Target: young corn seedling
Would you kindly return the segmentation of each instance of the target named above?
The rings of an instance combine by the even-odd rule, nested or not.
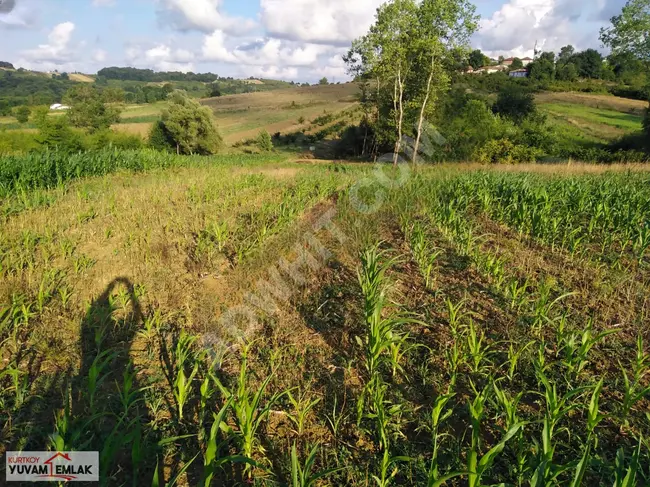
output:
[[[645,353],[643,340],[640,335],[637,339],[637,347],[635,359],[632,365],[632,371],[631,378],[619,360],[619,366],[622,372],[624,381],[623,398],[621,406],[621,417],[627,426],[630,412],[637,402],[650,393],[650,385],[644,387],[642,381],[645,376],[650,370],[650,354]]]
[[[398,359],[401,355],[398,348],[408,339],[407,335],[401,334],[398,330],[400,326],[412,320],[399,315],[385,318],[382,316],[387,300],[387,285],[385,281],[385,273],[397,258],[381,262],[385,253],[378,250],[378,246],[376,245],[361,253],[361,267],[358,273],[359,282],[364,296],[364,317],[367,328],[367,336],[363,339],[357,336],[357,342],[366,349],[366,367],[371,380],[380,370],[380,366],[385,363],[390,366],[394,374],[397,369],[401,369]],[[397,349],[397,353],[390,352]]]
[[[574,333],[569,334],[565,336],[563,350],[564,355],[563,362],[571,374],[576,378],[588,363],[588,355],[595,345],[604,340],[606,337],[619,331],[618,329],[614,329],[606,330],[594,336],[592,322],[590,319],[582,335],[578,346],[578,335]]]
[[[553,464],[556,445],[556,428],[560,420],[572,410],[580,407],[580,403],[572,403],[573,399],[589,388],[583,387],[570,390],[563,397],[558,394],[556,384],[552,385],[541,369],[537,368],[536,373],[538,379],[544,388],[544,396],[546,407],[546,412],[543,421],[542,440],[541,445],[537,445],[538,454],[537,465],[535,472],[531,480],[531,486],[542,486],[549,487],[555,484],[557,477],[568,468]]]
[[[192,394],[193,380],[198,372],[199,362],[194,356],[193,345],[197,337],[189,335],[183,331],[178,339],[175,349],[174,355],[175,363],[175,376],[173,384],[173,394],[176,401],[178,419],[182,422],[184,414],[184,408],[189,399]],[[192,365],[192,369],[188,376],[186,372],[188,365]]]
[[[313,400],[309,398],[306,392],[299,394],[297,398],[289,391],[287,395],[289,400],[294,408],[296,414],[288,414],[288,418],[293,422],[296,428],[295,432],[300,436],[303,434],[306,419],[309,413],[321,400],[321,398],[317,398]]]
[[[510,382],[514,380],[516,373],[517,367],[522,355],[529,347],[535,343],[534,341],[530,341],[519,349],[515,349],[514,344],[511,342],[508,349],[508,361],[504,365],[508,365],[507,377]]]
[[[524,394],[524,391],[519,392],[516,396],[512,397],[505,391],[499,388],[496,381],[492,384],[497,404],[502,411],[505,417],[505,428],[507,432],[522,422],[517,413],[518,406]],[[522,428],[516,435],[516,443],[513,448],[515,453],[516,463],[516,469],[518,485],[522,485],[524,481],[524,477],[526,466],[528,459],[528,448],[526,446]]]
[[[459,328],[462,320],[467,314],[462,311],[467,300],[463,299],[455,304],[447,297],[446,302],[448,313],[450,329],[454,337],[457,337],[459,333]]]
[[[432,275],[432,272],[438,258],[442,253],[441,249],[431,248],[427,242],[425,233],[419,223],[416,223],[410,232],[410,245],[413,257],[419,268],[421,274],[425,281],[425,286],[427,290],[432,290],[433,283],[434,279]]]
[[[222,470],[225,465],[229,463],[245,463],[252,466],[256,466],[256,463],[250,458],[240,455],[235,455],[221,456],[221,454],[226,448],[233,438],[232,432],[226,435],[220,434],[224,430],[229,431],[226,422],[228,412],[232,406],[233,398],[232,396],[223,404],[218,413],[213,415],[213,422],[209,434],[206,439],[206,443],[204,455],[204,464],[202,478],[199,484],[205,487],[209,487],[215,474]]]
[[[456,476],[460,475],[460,473],[450,474],[440,477],[438,457],[441,439],[443,438],[439,431],[441,423],[448,419],[453,414],[453,408],[447,408],[447,404],[456,395],[452,391],[446,394],[437,396],[431,414],[432,455],[428,473],[427,487],[433,487],[442,483]]]
[[[384,449],[379,477],[373,474],[372,477],[378,487],[388,487],[399,472],[397,465],[400,462],[407,462],[411,461],[411,458],[404,456],[391,457],[389,453],[388,449]]]
[[[313,448],[309,453],[303,465],[299,462],[295,441],[291,449],[291,487],[310,487],[314,485],[319,481],[324,478],[343,469],[344,468],[335,468],[327,469],[312,473],[315,463],[318,450],[318,445]]]
[[[485,336],[483,330],[477,331],[474,321],[470,318],[466,337],[468,354],[469,356],[467,362],[469,363],[471,371],[474,373],[479,373],[485,369],[484,363],[490,352],[490,346],[485,344]]]
[[[247,364],[247,358],[251,344],[246,344],[242,350],[242,357],[239,376],[236,390],[230,390],[217,379],[216,383],[222,393],[227,400],[232,399],[232,409],[237,429],[235,433],[231,428],[223,426],[228,433],[235,434],[239,439],[241,451],[244,457],[251,458],[256,450],[264,451],[259,444],[257,437],[258,430],[262,427],[268,416],[272,407],[283,396],[289,393],[289,390],[274,394],[264,405],[263,400],[267,388],[273,376],[268,376],[256,390],[252,390],[248,383]],[[249,478],[252,474],[251,469],[247,466]]]
[[[109,369],[105,374],[104,371],[113,361],[119,354],[119,352],[109,349],[98,353],[92,363],[88,371],[87,380],[87,390],[89,398],[90,410],[94,412],[95,399],[97,391],[103,382],[108,376],[111,373]]]
[[[487,397],[487,388],[480,392],[477,392],[473,401],[469,403],[470,418],[472,431],[471,432],[471,445],[467,457],[467,467],[468,483],[469,487],[483,487],[482,478],[491,467],[499,454],[503,451],[507,442],[511,440],[524,425],[524,423],[517,423],[509,429],[498,444],[479,457],[481,445],[481,425],[485,414],[484,407]]]
[[[639,443],[630,460],[629,466],[625,469],[625,453],[623,447],[617,450],[615,462],[615,479],[613,487],[634,487],[638,485],[636,479],[639,469],[640,451],[641,453],[642,438],[639,438]]]
[[[519,280],[514,277],[505,288],[505,292],[506,296],[510,299],[510,310],[518,310],[526,303],[526,293],[529,285],[529,281],[527,278],[522,285]]]

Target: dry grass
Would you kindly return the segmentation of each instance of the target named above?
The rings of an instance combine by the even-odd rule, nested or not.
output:
[[[94,83],[96,81],[93,77],[86,75],[78,73],[71,73],[73,74],[69,74],[69,76],[70,80],[78,82],[90,83]]]
[[[116,124],[111,127],[113,131],[126,133],[140,136],[144,138],[149,134],[151,127],[154,124],[150,122],[142,122],[138,123],[126,123]]]

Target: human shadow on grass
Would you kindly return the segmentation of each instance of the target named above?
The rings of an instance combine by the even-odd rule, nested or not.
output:
[[[143,315],[133,284],[126,278],[121,277],[112,281],[100,296],[91,303],[80,325],[78,348],[80,357],[78,369],[72,365],[52,372],[37,366],[30,378],[34,384],[28,398],[13,415],[20,428],[20,434],[8,444],[8,449],[21,450],[100,451],[100,485],[109,485],[119,480],[110,473],[119,470],[121,479],[132,478],[135,486],[143,469],[133,464],[131,444],[149,435],[146,429],[146,408],[141,405],[142,391],[130,360],[130,351],[137,329],[142,322]],[[39,365],[37,360],[30,360],[30,364]]]

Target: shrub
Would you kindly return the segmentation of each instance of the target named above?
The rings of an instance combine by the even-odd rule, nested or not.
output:
[[[141,137],[137,135],[111,131],[112,130],[104,130],[88,136],[86,143],[87,149],[94,150],[99,150],[108,147],[129,150],[136,150],[143,147],[143,141]]]
[[[36,139],[41,148],[46,149],[57,149],[61,152],[71,153],[84,150],[84,145],[82,135],[71,128],[67,116],[60,116],[50,117],[47,113],[47,109],[42,109],[37,111],[35,118],[39,132]]]
[[[274,147],[272,139],[270,135],[267,130],[261,130],[257,138],[257,144],[260,150],[267,152],[272,151]]]
[[[525,89],[518,87],[509,87],[500,91],[496,102],[493,107],[495,113],[506,117],[518,122],[535,113],[536,107],[533,93]]]
[[[534,161],[540,154],[539,150],[534,148],[519,144],[515,144],[511,141],[507,139],[499,139],[495,140],[491,140],[477,150],[475,154],[476,161],[481,163],[488,164],[500,163],[501,164],[508,164]]]
[[[304,124],[305,122],[305,118],[304,116],[300,116],[298,119],[298,123],[300,124]]]
[[[14,116],[19,123],[24,124],[28,122],[31,114],[31,109],[27,106],[19,106],[21,107],[17,107],[14,111]]]
[[[106,104],[100,92],[95,87],[83,84],[79,84],[68,91],[64,97],[65,103],[71,106],[70,110],[67,112],[67,116],[73,126],[86,129],[91,133],[109,128],[113,124],[118,122],[120,118],[120,108],[113,104]]]
[[[648,140],[650,140],[650,107],[645,110],[645,114],[643,122],[643,128],[645,133]]]
[[[167,132],[164,123],[160,120],[152,125],[148,135],[148,144],[150,147],[159,151],[170,152],[175,151],[175,149],[171,135]]]

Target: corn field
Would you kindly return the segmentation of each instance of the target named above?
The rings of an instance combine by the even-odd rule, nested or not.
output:
[[[18,185],[11,184],[0,240],[0,433],[4,450],[99,451],[101,485],[204,486],[233,485],[354,486],[641,486],[650,484],[650,181],[648,172],[605,172],[597,174],[486,171],[446,166],[420,169],[400,189],[383,190],[384,205],[372,215],[357,212],[348,188],[372,170],[362,165],[261,164],[255,158],[152,171],[145,161],[127,181],[119,174],[71,182],[27,183],[29,176],[19,176],[26,205],[16,205]],[[223,353],[215,353],[208,338],[219,332],[219,318],[231,307],[247,304],[258,310],[259,326]],[[306,234],[315,264],[303,265],[295,282],[288,275]],[[314,225],[325,211],[334,212],[333,226]],[[279,299],[286,286],[294,292]]]

